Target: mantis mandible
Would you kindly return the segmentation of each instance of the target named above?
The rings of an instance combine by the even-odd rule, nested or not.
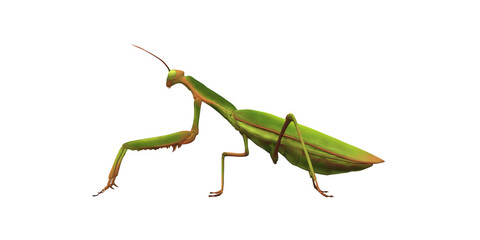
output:
[[[143,139],[124,143],[118,152],[111,170],[107,184],[95,197],[114,186],[118,187],[115,183],[123,159],[127,150],[139,150],[166,148],[172,147],[173,151],[185,144],[193,142],[199,132],[199,119],[202,102],[208,104],[229,122],[242,135],[245,151],[241,153],[223,152],[221,159],[221,187],[219,191],[211,192],[209,197],[218,197],[224,192],[224,177],[225,157],[244,157],[249,155],[248,139],[269,153],[275,165],[278,160],[278,153],[282,154],[290,163],[308,172],[314,187],[319,193],[326,197],[333,197],[319,188],[315,173],[326,175],[358,171],[368,168],[374,164],[384,162],[383,160],[365,151],[305,126],[298,124],[293,114],[288,114],[284,119],[264,112],[253,110],[237,110],[235,106],[224,98],[190,76],[185,76],[182,70],[171,70],[164,61],[150,52],[138,46],[132,45],[159,59],[167,68],[169,72],[166,83],[168,88],[180,83],[193,93],[194,105],[194,114],[193,125],[190,131],[182,131],[162,136]]]

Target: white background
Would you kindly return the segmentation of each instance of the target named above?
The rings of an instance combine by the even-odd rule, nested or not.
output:
[[[477,1],[416,1],[243,1],[239,3],[204,1],[160,1],[128,3],[121,1],[83,1],[77,4],[60,1],[3,1],[0,5],[0,96],[2,113],[0,128],[0,239],[279,239],[411,239],[432,238],[478,239],[479,205],[479,141],[478,90],[480,55],[480,9]],[[159,61],[129,44],[141,45],[161,57],[174,69],[181,69],[231,101],[239,109],[250,108],[268,112],[283,117],[291,111],[301,123],[375,154],[386,161],[363,171],[330,176],[318,175],[319,185],[336,197],[326,199],[313,189],[307,172],[292,166],[281,156],[278,165],[273,165],[269,155],[250,142],[250,157],[226,159],[226,191],[220,198],[208,198],[208,192],[220,189],[220,156],[223,151],[243,152],[242,138],[223,118],[207,105],[202,106],[199,137],[173,153],[169,150],[127,152],[117,182],[119,188],[95,198],[91,196],[104,187],[115,155],[123,142],[190,129],[193,118],[193,98],[183,86],[165,87],[167,70]]]

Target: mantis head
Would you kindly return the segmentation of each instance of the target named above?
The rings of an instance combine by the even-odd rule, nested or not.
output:
[[[169,88],[174,85],[182,81],[184,76],[184,72],[180,70],[170,70],[170,69],[166,63],[161,59],[152,53],[138,46],[131,44],[134,46],[150,54],[164,63],[164,64],[167,68],[169,71],[167,79],[166,86]]]
[[[167,79],[166,86],[169,88],[174,85],[182,81],[182,80],[184,76],[184,72],[182,70],[178,70],[172,69],[174,70],[170,70]]]

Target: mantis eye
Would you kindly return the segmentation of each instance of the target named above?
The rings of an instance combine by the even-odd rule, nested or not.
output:
[[[168,79],[170,79],[174,78],[177,74],[178,73],[174,70],[171,70],[168,74]]]

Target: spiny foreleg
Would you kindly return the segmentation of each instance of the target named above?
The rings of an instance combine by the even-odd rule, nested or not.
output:
[[[118,175],[121,163],[125,154],[127,150],[142,150],[153,149],[166,148],[173,147],[173,151],[185,144],[191,143],[195,138],[198,134],[199,130],[198,126],[199,124],[199,119],[202,101],[198,98],[194,98],[194,119],[191,131],[182,131],[175,133],[167,135],[157,137],[149,138],[133,141],[128,142],[123,144],[118,153],[109,175],[109,179],[105,188],[104,188],[97,194],[92,196],[97,196],[110,188],[114,186],[119,187],[115,184],[115,180]]]
[[[94,196],[97,196],[110,188],[114,186],[119,187],[115,184],[115,180],[118,175],[121,164],[127,150],[138,150],[136,151],[151,149],[167,148],[172,147],[174,152],[178,148],[180,148],[184,144],[188,144],[194,140],[197,133],[188,131],[179,132],[163,136],[156,137],[132,141],[123,144],[118,153],[109,175],[109,178],[106,187],[104,188]]]

